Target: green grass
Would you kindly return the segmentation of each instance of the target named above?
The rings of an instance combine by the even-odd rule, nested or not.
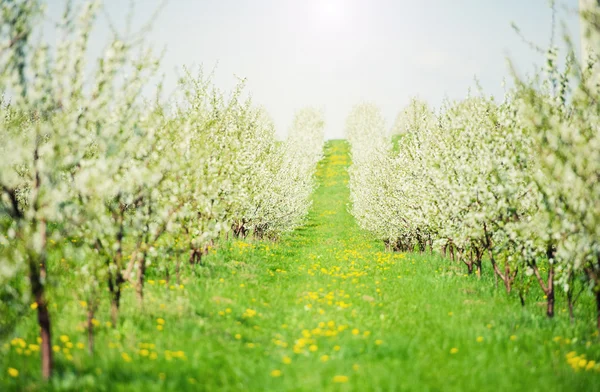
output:
[[[0,350],[0,390],[37,390],[54,389],[124,391],[202,390],[309,391],[331,390],[354,391],[523,390],[533,391],[600,390],[600,372],[572,369],[565,356],[572,351],[600,361],[600,347],[594,327],[592,302],[585,298],[578,309],[577,322],[570,324],[560,298],[555,320],[545,318],[541,295],[534,291],[523,309],[516,297],[507,297],[502,288],[495,290],[488,267],[481,282],[475,276],[465,276],[463,267],[438,257],[386,253],[381,243],[359,229],[347,211],[349,193],[347,185],[348,145],[342,141],[329,141],[317,172],[319,184],[307,224],[276,243],[228,241],[206,259],[206,265],[184,272],[183,289],[160,281],[161,277],[149,276],[144,310],[138,308],[133,288],[125,289],[120,323],[116,329],[104,325],[109,320],[107,300],[100,311],[95,356],[76,346],[86,340],[81,328],[86,313],[73,290],[75,277],[65,278],[55,292],[53,341],[59,348],[56,376],[51,384],[41,384],[37,353],[18,352],[20,338],[28,344],[36,342],[36,319],[32,310]],[[66,335],[74,346],[65,353],[61,335]],[[9,366],[19,371],[18,377],[8,375]],[[164,319],[163,331],[158,331],[158,319]]]

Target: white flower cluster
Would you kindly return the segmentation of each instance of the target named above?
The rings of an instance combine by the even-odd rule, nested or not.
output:
[[[489,259],[497,280],[501,279],[509,293],[516,284],[522,292],[530,280],[537,281],[548,299],[548,316],[554,315],[554,286],[559,283],[571,301],[574,280],[583,281],[600,302],[600,106],[597,84],[590,87],[594,68],[580,69],[573,62],[573,53],[568,54],[565,71],[560,72],[556,64],[556,50],[549,50],[547,76],[543,82],[517,80],[516,86],[500,104],[485,96],[470,96],[462,101],[446,102],[435,117],[425,106],[414,101],[400,115],[394,141],[384,138],[381,116],[376,108],[370,105],[359,106],[349,116],[347,132],[352,148],[351,187],[352,211],[361,227],[374,233],[394,250],[411,251],[417,246],[422,251],[437,244],[467,265],[468,271],[481,273],[482,258]]]

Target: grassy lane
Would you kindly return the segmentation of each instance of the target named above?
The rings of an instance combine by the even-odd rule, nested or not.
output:
[[[182,287],[155,277],[149,281],[146,306],[140,312],[132,289],[126,290],[121,323],[115,330],[106,325],[109,309],[102,309],[98,318],[97,352],[93,359],[79,346],[86,339],[80,325],[86,318],[78,297],[66,287],[58,294],[64,299],[54,310],[56,347],[60,373],[54,386],[67,389],[142,390],[273,390],[316,391],[323,390],[390,391],[401,390],[430,391],[447,390],[600,390],[600,373],[585,370],[589,363],[581,357],[572,362],[579,370],[575,372],[565,357],[585,354],[587,359],[600,359],[600,350],[592,325],[570,324],[564,312],[554,321],[547,321],[542,308],[533,303],[524,309],[514,300],[471,277],[464,277],[462,268],[437,258],[385,253],[382,244],[360,231],[347,211],[349,192],[347,187],[348,145],[334,140],[326,145],[325,158],[318,167],[319,186],[314,195],[314,205],[307,224],[277,243],[233,241],[208,258],[204,266],[186,273]],[[33,315],[20,325],[12,344],[5,345],[0,364],[5,375],[8,366],[21,370],[19,377],[3,380],[7,387],[36,389],[37,357],[24,355],[22,344],[35,342],[35,322]]]

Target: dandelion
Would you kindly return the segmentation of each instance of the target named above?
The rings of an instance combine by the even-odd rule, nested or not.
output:
[[[38,304],[37,302],[33,302],[30,306],[31,309],[34,310],[38,308]]]
[[[349,381],[349,380],[348,376],[341,375],[337,375],[333,377],[333,382],[336,383],[345,383]]]
[[[20,372],[16,369],[11,367],[9,367],[7,371],[8,371],[9,376],[14,378],[18,377],[19,373]]]
[[[318,346],[314,344],[309,346],[309,351],[314,352],[316,352],[318,350]]]
[[[165,320],[162,318],[157,318],[156,322],[158,323],[156,324],[163,325],[165,324]]]
[[[458,348],[454,347],[450,350],[450,354],[454,354],[458,353],[459,349],[458,351]]]
[[[126,362],[130,362],[132,361],[131,357],[126,353],[124,352],[122,353],[121,354],[121,355],[124,361]]]
[[[479,343],[483,342],[484,338],[482,336],[478,336],[476,339],[477,342]]]
[[[352,330],[352,334],[354,335],[358,335],[360,333],[359,329],[356,328]]]
[[[280,377],[282,375],[282,371],[277,369],[270,371],[270,375],[273,377]]]
[[[69,342],[69,337],[66,335],[61,335],[59,339],[60,339],[61,342],[65,343]]]
[[[515,335],[511,335],[510,338],[511,341],[515,341],[517,340],[517,336]]]
[[[342,348],[338,345],[337,345],[333,347],[334,351],[338,351]]]
[[[242,336],[240,335],[242,334],[237,333],[239,334],[235,334],[235,339],[240,340]]]
[[[329,360],[329,356],[327,355],[322,355],[320,359],[323,362],[327,362]]]
[[[383,341],[378,339],[378,340],[375,341],[376,346],[377,345],[381,345],[383,342]]]

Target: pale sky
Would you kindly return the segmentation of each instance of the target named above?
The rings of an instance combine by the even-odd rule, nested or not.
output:
[[[167,91],[173,90],[182,66],[202,65],[206,72],[216,68],[214,82],[220,88],[229,89],[237,82],[234,75],[247,78],[247,87],[255,102],[265,107],[274,119],[279,137],[285,136],[295,110],[309,105],[323,108],[326,115],[326,135],[327,139],[343,137],[345,119],[353,105],[365,101],[376,103],[382,109],[390,128],[396,115],[414,95],[438,106],[444,97],[458,98],[465,97],[476,76],[487,93],[502,96],[502,80],[508,77],[507,56],[516,63],[520,72],[532,72],[534,63],[541,64],[542,58],[518,37],[510,25],[514,21],[527,39],[545,48],[550,41],[551,13],[547,0],[169,0],[159,14],[148,37],[157,49],[167,49],[162,64]],[[563,23],[577,42],[578,32],[577,0],[558,0],[558,40],[562,41]],[[104,0],[106,11],[118,28],[123,27],[128,8],[126,0]],[[162,1],[158,0],[138,0],[136,8],[135,25],[145,22]],[[100,15],[92,41],[92,50],[99,50],[110,38],[105,16]],[[48,0],[49,16],[56,20],[63,10],[64,0]]]

